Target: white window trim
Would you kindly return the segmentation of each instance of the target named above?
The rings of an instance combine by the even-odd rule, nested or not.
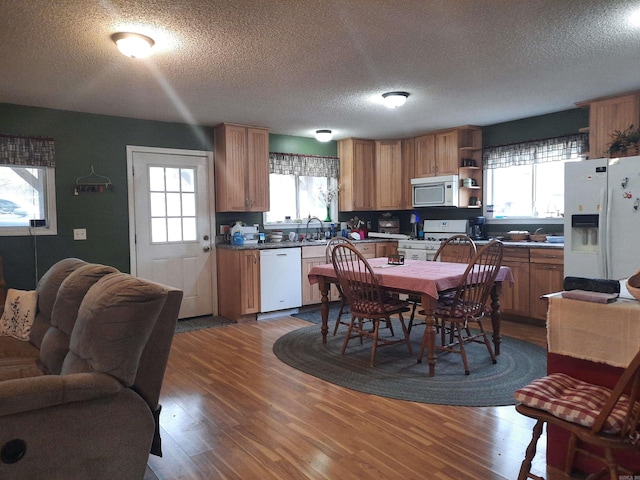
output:
[[[47,167],[47,173],[46,177],[47,181],[46,187],[47,195],[48,225],[44,227],[16,226],[4,227],[0,227],[0,236],[30,236],[53,235],[57,235],[57,217],[56,200],[55,177],[55,167]]]

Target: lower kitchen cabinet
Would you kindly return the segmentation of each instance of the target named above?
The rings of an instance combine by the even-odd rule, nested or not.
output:
[[[547,294],[562,291],[563,287],[564,273],[563,263],[564,259],[563,249],[547,248],[505,247],[502,265],[510,268],[514,279],[513,285],[503,281],[500,299],[500,310],[504,315],[513,319],[527,320],[542,324],[546,321],[547,309],[547,300],[540,297]]]
[[[256,314],[260,311],[260,272],[259,253],[258,249],[243,250],[217,249],[219,315],[237,322],[243,315]]]
[[[302,305],[317,304],[321,302],[321,296],[319,288],[317,284],[309,284],[308,275],[313,266],[327,263],[326,260],[326,246],[322,245],[316,246],[310,246],[302,247]],[[331,289],[329,301],[333,298],[337,299],[337,292],[332,284],[332,291]]]
[[[386,257],[397,254],[397,242],[393,241],[394,242],[381,242],[375,244],[375,257]]]
[[[514,284],[512,285],[507,282],[502,282],[502,291],[500,297],[500,308],[502,313],[525,317],[529,317],[529,291],[530,287],[529,276],[530,272],[529,259],[529,248],[513,248],[505,247],[504,252],[502,265],[510,268],[514,279]]]
[[[539,297],[549,293],[558,292],[563,290],[564,273],[563,261],[564,263],[564,253],[562,249],[541,249],[531,248],[530,253],[530,317],[536,319],[546,321],[547,313],[548,301]]]
[[[356,243],[355,246],[358,251],[363,255],[363,257],[367,259],[374,258],[377,256],[376,251],[376,243]]]

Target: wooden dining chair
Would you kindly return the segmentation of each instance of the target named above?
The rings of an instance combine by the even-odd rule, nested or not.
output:
[[[370,365],[374,367],[376,352],[378,348],[402,343],[406,344],[410,356],[413,354],[407,330],[402,313],[409,311],[407,302],[400,300],[384,291],[380,286],[377,277],[369,263],[364,257],[353,245],[345,244],[338,244],[333,250],[332,260],[338,280],[349,305],[351,318],[342,348],[343,356],[351,339],[358,338],[362,344],[364,337],[372,339],[372,348]],[[379,336],[380,323],[384,322],[391,326],[391,315],[397,315],[402,328],[403,338],[392,338],[394,330],[390,329],[391,337],[383,337]],[[373,323],[373,329],[369,328],[369,323]]]
[[[528,479],[545,480],[530,472],[532,461],[535,455],[537,442],[542,432],[545,422],[559,427],[569,432],[568,448],[564,472],[571,476],[578,453],[596,460],[604,466],[601,470],[588,476],[586,480],[591,480],[608,475],[609,480],[619,480],[624,474],[632,478],[634,473],[618,464],[614,452],[622,450],[640,450],[640,352],[638,352],[612,389],[582,381],[563,373],[555,373],[536,380],[515,392],[514,396],[517,402],[516,411],[537,421],[533,428],[532,440],[529,444],[517,478],[521,480]],[[598,453],[586,449],[588,445],[597,447]]]
[[[447,238],[440,246],[436,252],[432,261],[439,261],[457,263],[468,263],[475,256],[477,249],[475,242],[468,235],[459,234]],[[409,333],[414,325],[420,325],[426,323],[422,321],[415,323],[415,313],[422,300],[419,296],[411,295],[407,299],[412,305],[412,309],[408,326]]]
[[[501,265],[503,254],[503,243],[497,240],[492,240],[486,245],[479,249],[468,265],[455,290],[449,294],[440,296],[433,316],[440,329],[441,344],[435,347],[436,352],[442,351],[460,354],[462,358],[465,374],[469,375],[470,371],[466,354],[465,345],[473,342],[478,343],[484,343],[493,363],[497,363],[495,355],[482,323],[483,319],[490,315],[490,308],[487,304],[490,294]],[[428,340],[428,330],[424,331],[418,362],[421,362]],[[473,332],[469,327],[473,323],[478,330]]]
[[[341,324],[346,326],[350,323],[342,320],[342,316],[347,313],[348,302],[339,283],[335,284],[340,298],[340,308],[335,323],[333,334],[334,337],[337,333],[338,329]],[[332,264],[333,256],[333,249],[340,244],[345,244],[354,245],[351,241],[345,237],[333,237],[328,241],[326,248],[326,263]]]

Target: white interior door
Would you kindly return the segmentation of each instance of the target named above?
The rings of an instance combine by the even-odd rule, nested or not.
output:
[[[130,181],[129,201],[131,242],[131,272],[137,276],[182,289],[184,294],[179,317],[186,318],[217,313],[216,285],[213,276],[215,251],[211,228],[214,223],[210,199],[214,197],[212,175],[212,153],[208,152],[127,146],[127,153]]]

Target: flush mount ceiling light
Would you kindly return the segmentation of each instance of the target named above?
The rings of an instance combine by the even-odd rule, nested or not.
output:
[[[136,58],[143,58],[149,55],[151,48],[155,43],[153,39],[144,35],[130,32],[120,32],[112,35],[111,38],[116,44],[121,53],[129,57]]]
[[[316,130],[315,135],[315,137],[318,141],[323,142],[327,142],[331,140],[333,135],[332,136],[332,131],[328,129],[319,129],[321,130]]]
[[[382,95],[384,104],[390,108],[396,108],[403,105],[406,101],[410,93],[397,91],[395,92],[387,92]]]

